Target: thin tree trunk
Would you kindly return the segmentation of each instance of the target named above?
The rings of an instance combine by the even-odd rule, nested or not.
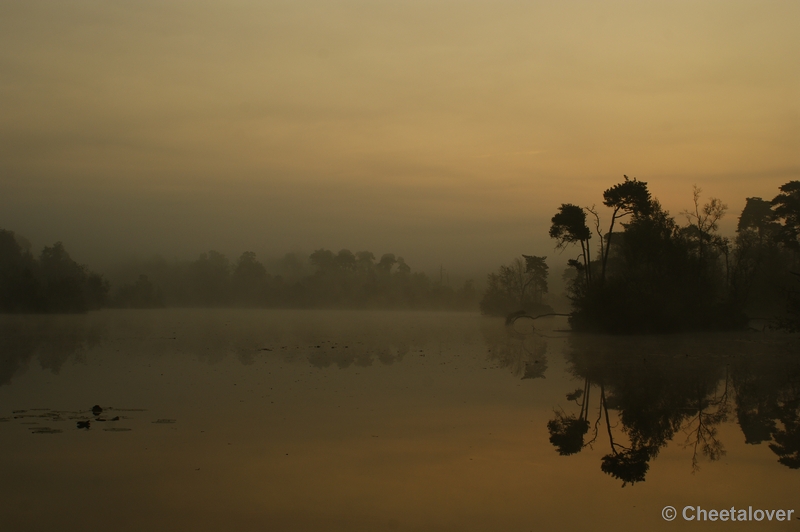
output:
[[[606,275],[606,267],[609,254],[611,247],[611,241],[613,233],[613,230],[619,209],[615,208],[613,212],[609,230],[607,234],[608,239],[605,245],[605,251],[602,262],[601,277],[602,281],[605,281]]]
[[[582,257],[583,259],[585,272],[584,273],[586,279],[587,287],[588,288],[590,284],[590,281],[588,268],[586,258],[586,249],[585,245],[584,240],[580,240],[582,251]]]
[[[591,283],[593,278],[592,276],[591,265],[591,261],[590,242],[588,238],[586,241],[587,267],[588,277]]]

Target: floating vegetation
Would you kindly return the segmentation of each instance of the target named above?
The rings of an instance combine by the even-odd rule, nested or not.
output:
[[[118,408],[108,407],[104,408],[95,404],[91,409],[82,411],[45,409],[41,408],[13,410],[13,417],[0,417],[0,422],[16,421],[21,425],[27,425],[31,434],[54,434],[61,433],[69,429],[62,429],[39,425],[42,423],[51,423],[67,421],[74,422],[75,426],[74,430],[90,430],[95,422],[100,422],[104,425],[113,425],[122,420],[130,420],[132,417],[116,415],[105,417],[101,417],[104,413],[108,415],[112,412],[144,412],[148,410],[139,408]],[[127,432],[133,430],[132,428],[111,426],[102,430],[109,432]],[[164,424],[172,424],[177,423],[175,419],[160,418],[151,423]]]
[[[32,434],[56,434],[64,432],[60,429],[55,429],[48,427],[35,427],[37,428],[32,428],[31,433]]]

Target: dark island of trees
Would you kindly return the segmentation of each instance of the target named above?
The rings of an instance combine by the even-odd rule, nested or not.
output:
[[[552,219],[550,234],[560,248],[579,247],[580,255],[568,261],[573,271],[569,289],[574,308],[570,319],[573,329],[615,333],[649,333],[694,330],[717,330],[743,328],[751,318],[766,317],[779,327],[800,330],[800,299],[798,295],[800,264],[800,182],[792,181],[780,187],[780,193],[770,201],[755,197],[749,198],[739,218],[735,239],[718,235],[718,224],[728,207],[715,197],[702,204],[699,188],[695,187],[693,207],[681,213],[686,218],[686,225],[679,224],[651,195],[645,182],[625,177],[624,181],[603,191],[603,204],[610,209],[610,218],[604,221],[595,207],[582,208],[573,204],[562,204]],[[591,247],[595,234],[597,245]]]

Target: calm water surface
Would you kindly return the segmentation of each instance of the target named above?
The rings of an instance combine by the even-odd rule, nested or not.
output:
[[[570,335],[562,318],[520,322],[511,330],[500,320],[459,313],[233,310],[163,310],[155,311],[106,311],[80,316],[0,316],[0,506],[4,530],[116,530],[511,531],[556,530],[797,529],[800,522],[800,347],[794,337],[760,333],[624,338]],[[795,509],[791,522],[664,522],[660,512],[666,507]]]

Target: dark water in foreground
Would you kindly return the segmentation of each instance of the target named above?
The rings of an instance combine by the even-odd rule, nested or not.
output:
[[[376,312],[232,310],[165,310],[157,311],[107,311],[81,316],[0,317],[0,530],[315,530],[525,531],[554,530],[797,529],[800,522],[800,345],[794,337],[760,333],[624,338],[586,336],[557,332],[566,326],[562,319],[539,320],[533,334],[528,321],[509,331],[501,321],[470,314]],[[666,504],[677,508],[795,510],[791,521],[709,522],[663,521],[661,513]]]

